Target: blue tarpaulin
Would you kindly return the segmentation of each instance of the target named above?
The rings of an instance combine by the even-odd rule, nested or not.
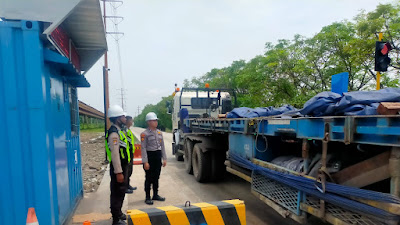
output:
[[[359,91],[343,93],[343,95],[331,92],[323,92],[318,94],[305,103],[303,108],[299,111],[302,115],[317,116],[329,116],[352,115],[375,115],[377,114],[376,110],[380,102],[400,102],[400,88],[387,88],[382,90],[374,91]]]
[[[228,112],[227,118],[249,118],[273,116],[277,115],[290,116],[311,116],[315,117],[326,116],[340,116],[347,115],[345,116],[358,115],[377,115],[377,108],[380,102],[400,102],[400,88],[387,88],[376,91],[357,91],[340,94],[328,91],[319,93],[305,103],[302,109],[298,110],[292,106],[286,105],[278,108],[270,107],[252,109],[246,107],[236,108],[229,113]]]
[[[232,111],[228,113],[227,118],[247,118],[264,117],[283,114],[284,113],[292,111],[296,111],[297,109],[290,105],[285,105],[283,106],[278,108],[270,107],[261,107],[253,109],[252,108],[242,107],[233,109]]]

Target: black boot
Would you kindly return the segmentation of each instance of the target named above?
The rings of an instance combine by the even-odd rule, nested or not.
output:
[[[134,187],[132,186],[130,184],[128,189],[133,190],[131,191],[137,190],[137,187]]]
[[[113,221],[112,225],[126,225],[126,224],[123,220],[119,219],[120,220],[113,220]]]
[[[152,199],[152,200],[161,201],[165,201],[166,199],[165,198],[160,196],[157,194],[158,195],[154,195]]]
[[[120,217],[120,220],[127,220],[126,214],[122,213]]]
[[[153,202],[150,198],[146,198],[145,203],[149,205],[153,205]]]

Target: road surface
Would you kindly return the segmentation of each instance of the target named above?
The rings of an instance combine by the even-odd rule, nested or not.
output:
[[[247,222],[249,225],[270,224],[298,224],[290,219],[285,219],[264,203],[258,199],[250,192],[251,188],[250,183],[228,173],[223,181],[216,183],[198,183],[193,176],[186,173],[184,163],[178,162],[172,154],[172,133],[163,133],[164,141],[168,159],[166,167],[162,171],[160,181],[160,195],[166,197],[167,201],[162,203],[156,201],[154,207],[169,205],[179,205],[183,204],[187,201],[194,203],[198,202],[217,201],[231,199],[240,199],[245,201],[247,217]],[[137,186],[138,190],[133,194],[129,196],[128,209],[140,208],[149,208],[144,202],[145,195],[144,190],[144,173],[141,166],[134,166],[134,170],[133,179],[131,179],[131,185]],[[133,128],[132,130],[135,136],[139,137],[141,132],[145,129],[139,128]]]
[[[193,176],[186,173],[185,169],[184,162],[178,162],[172,154],[172,133],[163,133],[167,157],[167,166],[161,171],[159,194],[167,199],[165,202],[156,202],[151,206],[145,204],[144,180],[145,174],[142,165],[135,165],[131,179],[131,185],[139,188],[132,194],[126,195],[123,207],[123,211],[134,209],[140,209],[172,205],[182,205],[187,201],[194,203],[226,200],[233,199],[239,199],[245,201],[246,210],[247,224],[252,225],[259,225],[263,224],[267,225],[278,224],[282,225],[299,224],[288,218],[284,218],[252,194],[251,193],[251,187],[249,183],[231,174],[227,173],[224,180],[214,183],[198,183]],[[82,224],[82,221],[88,220],[97,221],[93,224],[100,225],[111,224],[109,206],[109,184],[110,180],[109,171],[106,171],[102,181],[96,193],[85,194],[85,196],[78,207],[70,224]],[[140,133],[145,129],[139,128],[131,128],[136,137],[140,137]]]

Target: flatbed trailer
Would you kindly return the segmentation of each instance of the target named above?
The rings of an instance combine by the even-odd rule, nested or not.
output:
[[[184,154],[187,172],[193,172],[197,180],[201,182],[221,178],[225,168],[221,167],[221,154],[226,153],[226,170],[250,182],[253,193],[283,216],[291,218],[300,223],[306,223],[308,216],[312,215],[332,224],[398,224],[400,216],[400,128],[400,116],[377,116],[345,116],[288,118],[272,117],[230,119],[226,118],[201,118],[184,120],[184,127],[180,145]],[[270,162],[276,158],[288,154],[298,156],[302,162],[302,171],[297,171]],[[351,162],[331,173],[329,165],[330,155],[340,154],[339,160]],[[313,176],[309,173],[313,166],[317,173]],[[316,163],[312,156],[320,156],[320,160]]]

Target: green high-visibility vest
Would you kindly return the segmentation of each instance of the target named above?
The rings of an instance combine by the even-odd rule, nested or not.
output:
[[[110,163],[112,159],[111,152],[111,151],[108,144],[108,137],[111,129],[116,130],[112,132],[118,132],[120,138],[119,141],[120,149],[120,153],[121,161],[123,161],[127,160],[128,164],[131,160],[131,158],[129,152],[129,144],[126,136],[122,131],[118,131],[115,126],[112,126],[108,132],[107,132],[105,140],[105,146],[108,160],[109,160]]]
[[[130,149],[132,151],[132,153],[135,153],[135,149],[134,136],[131,130],[129,129],[128,128],[126,134],[128,141],[129,144],[130,142],[130,148],[131,148],[132,145],[132,149]]]

